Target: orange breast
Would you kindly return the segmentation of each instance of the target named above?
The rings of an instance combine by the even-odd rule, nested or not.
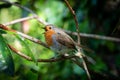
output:
[[[53,43],[52,39],[52,35],[55,34],[55,31],[51,30],[47,31],[45,33],[45,39],[48,46],[52,46]]]

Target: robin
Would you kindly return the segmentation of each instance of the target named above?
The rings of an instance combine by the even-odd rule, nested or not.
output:
[[[76,49],[76,45],[78,45],[71,37],[62,30],[57,28],[53,25],[49,24],[50,25],[47,25],[44,27],[45,31],[44,35],[45,33],[45,39],[47,44],[50,48],[52,50],[57,53],[59,53],[63,55],[65,53],[67,53]],[[83,46],[78,46],[81,47],[82,47],[86,49],[87,51],[88,49]]]

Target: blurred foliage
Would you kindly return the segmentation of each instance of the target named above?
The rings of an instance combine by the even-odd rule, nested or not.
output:
[[[1,30],[0,31],[0,36],[2,36],[3,35],[5,42],[1,41],[0,42],[0,80],[87,80],[86,74],[84,70],[75,64],[68,60],[52,63],[38,63],[38,65],[35,64],[35,62],[28,61],[17,55],[13,53],[11,57],[11,50],[9,53],[9,48],[5,45],[8,43],[12,45],[22,52],[23,52],[27,55],[31,54],[30,49],[32,52],[31,58],[32,57],[36,59],[39,58],[47,59],[50,58],[54,56],[54,54],[52,51],[30,41],[25,39],[20,39],[11,34],[5,32]],[[79,22],[80,32],[87,33],[102,35],[116,37],[120,38],[120,6],[120,0],[68,0],[73,8],[75,10],[78,21]],[[109,41],[102,40],[98,40],[94,39],[81,37],[82,44],[87,46],[96,52],[94,53],[85,52],[85,54],[93,58],[96,62],[97,63],[93,64],[88,63],[87,65],[88,67],[93,80],[119,80],[120,78],[120,43]],[[76,31],[75,29],[75,25],[74,20],[65,3],[63,0],[9,0],[9,1],[18,3],[29,8],[39,15],[41,18],[49,23],[65,29],[68,30],[72,31]],[[0,1],[0,23],[6,23],[16,19],[32,15],[32,14],[13,5]],[[10,27],[17,30],[39,39],[45,42],[44,36],[43,34],[44,30],[42,29],[43,25],[35,20],[28,20],[30,21],[25,21],[11,25]],[[10,67],[14,74],[13,76],[10,75],[5,72],[12,72],[7,69],[10,68]],[[9,60],[6,69],[6,65],[4,61],[11,59],[9,63]],[[8,57],[3,56],[3,52],[8,54],[6,55],[10,57]],[[15,74],[13,68],[13,62],[14,62],[15,68]],[[5,49],[6,46],[8,50],[3,51],[3,49]],[[75,36],[71,36],[76,40],[77,40]],[[11,61],[13,56],[14,61]],[[0,38],[0,40],[3,40],[3,38]]]

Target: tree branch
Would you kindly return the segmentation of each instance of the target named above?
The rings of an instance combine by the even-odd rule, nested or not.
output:
[[[4,30],[10,31],[15,33],[16,34],[17,34],[31,41],[41,45],[47,48],[49,48],[45,43],[33,37],[27,35],[21,32],[8,28],[8,27],[1,24],[0,23],[0,28]]]
[[[78,35],[77,34],[78,39],[78,43],[80,46],[80,39],[79,32],[80,34],[79,29],[79,25],[74,11],[67,0],[64,0],[69,9],[72,14],[73,15],[76,26],[76,30]]]
[[[55,62],[59,61],[73,58],[78,57],[74,55],[72,56],[66,56],[58,58],[50,59],[37,59],[37,62]],[[28,56],[16,49],[12,46],[8,44],[9,48],[18,55],[25,59],[29,61],[33,61],[31,57]]]
[[[46,22],[43,20],[41,19],[43,18],[38,17],[37,14],[30,9],[21,5],[17,3],[11,2],[7,0],[2,0],[2,2],[6,2],[18,7],[27,11],[32,14],[33,14],[34,18],[35,18],[41,23],[45,25],[48,23]]]
[[[36,16],[29,16],[31,17],[26,17],[14,20],[10,22],[8,22],[4,24],[2,24],[6,26],[11,25],[17,23],[22,22],[26,20],[28,20],[36,18]]]
[[[98,35],[96,34],[92,34],[80,33],[79,35],[82,37],[91,38],[95,39],[108,40],[109,41],[120,42],[120,38],[111,37],[107,36]],[[72,32],[70,31],[64,30],[65,32],[71,35],[73,35],[77,36],[77,33],[76,32]]]

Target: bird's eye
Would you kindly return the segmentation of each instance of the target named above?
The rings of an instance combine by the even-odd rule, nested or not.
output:
[[[45,31],[48,31],[52,29],[52,27],[50,26],[45,26],[44,30],[45,28]]]
[[[51,29],[51,27],[48,28]]]

